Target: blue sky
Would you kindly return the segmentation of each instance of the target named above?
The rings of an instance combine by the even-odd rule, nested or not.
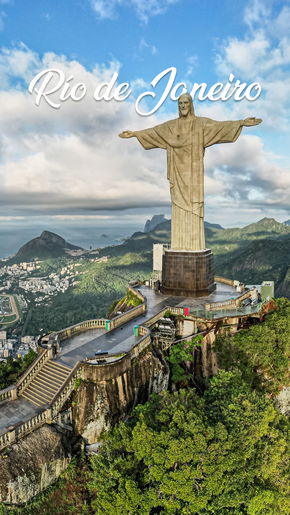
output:
[[[260,82],[262,89],[261,97],[254,101],[196,102],[197,114],[217,119],[239,119],[249,116],[263,117],[263,125],[243,131],[242,135],[234,145],[219,145],[206,152],[206,219],[228,226],[255,221],[265,216],[272,216],[281,221],[290,218],[290,148],[289,127],[290,105],[290,2],[274,0],[219,0],[37,0],[0,0],[0,100],[1,104],[0,137],[0,220],[40,216],[47,217],[62,216],[73,222],[76,217],[109,216],[112,222],[117,219],[145,221],[147,217],[159,212],[170,214],[169,188],[166,179],[166,159],[163,151],[144,151],[135,140],[121,141],[116,135],[123,130],[149,127],[176,116],[176,104],[170,100],[154,115],[144,118],[136,114],[133,97],[150,88],[149,82],[166,67],[176,66],[178,81],[184,80],[188,84],[226,82],[230,72],[243,82]],[[88,85],[88,93],[83,101],[76,103],[69,100],[56,111],[43,102],[35,107],[34,99],[27,91],[30,80],[40,71],[52,67],[57,68]],[[117,69],[120,82],[126,81],[132,85],[133,95],[124,102],[95,102],[89,92],[99,83],[108,80]]]

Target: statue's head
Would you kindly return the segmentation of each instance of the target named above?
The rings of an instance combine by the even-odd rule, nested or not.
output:
[[[195,116],[193,103],[191,95],[188,93],[183,93],[178,99],[178,100],[179,117],[194,116],[194,114]]]

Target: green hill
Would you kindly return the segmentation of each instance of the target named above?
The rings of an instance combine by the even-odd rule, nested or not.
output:
[[[41,235],[31,240],[21,247],[18,251],[15,257],[17,261],[17,259],[32,259],[37,257],[44,259],[58,257],[67,254],[71,251],[84,250],[80,248],[67,242],[63,238],[56,234],[49,231],[43,231]]]
[[[262,220],[244,227],[225,229],[217,227],[213,224],[206,224],[205,230],[206,238],[206,245],[211,248],[215,256],[216,274],[232,278],[236,278],[249,284],[259,283],[264,280],[274,280],[276,284],[276,294],[290,297],[290,227],[271,218],[263,218]],[[131,252],[133,264],[135,254],[141,254],[143,259],[143,266],[146,266],[146,272],[152,268],[152,247],[154,243],[169,243],[170,237],[171,222],[167,221],[160,224],[152,231],[147,233],[139,232],[135,233],[121,245],[113,247],[107,247],[101,250],[100,254],[113,256],[118,258]]]

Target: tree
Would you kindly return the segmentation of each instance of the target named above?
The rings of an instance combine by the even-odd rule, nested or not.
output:
[[[266,397],[251,390],[238,373],[223,371],[211,380],[203,398],[199,397],[193,390],[182,390],[172,394],[165,392],[159,396],[154,396],[150,402],[136,408],[130,421],[118,425],[106,437],[98,455],[92,458],[92,477],[90,485],[95,513],[124,515],[183,514],[285,514],[289,512],[290,506],[286,499],[289,488],[289,476],[286,472],[287,466],[286,450],[289,443],[286,418],[278,413]]]
[[[228,370],[232,370],[239,369],[242,373],[243,377],[253,388],[257,388],[271,394],[277,394],[281,387],[289,385],[289,370],[290,338],[290,302],[286,299],[277,299],[278,310],[267,317],[263,324],[256,325],[244,330],[233,336],[223,337],[218,338],[215,347],[218,357],[219,366]]]
[[[8,357],[6,362],[0,362],[0,389],[3,389],[15,383],[21,375],[30,365],[36,357],[37,355],[31,348],[26,355],[22,358],[14,359],[12,357]]]

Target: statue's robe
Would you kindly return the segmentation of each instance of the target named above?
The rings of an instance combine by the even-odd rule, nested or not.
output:
[[[208,118],[195,116],[188,118],[180,118],[169,121],[149,129],[133,132],[139,141],[145,149],[161,148],[167,150],[167,177],[170,183],[172,206],[171,237],[171,248],[178,250],[205,250],[204,221],[204,154],[205,148],[218,143],[227,143],[236,141],[242,131],[242,121],[215,121]]]

